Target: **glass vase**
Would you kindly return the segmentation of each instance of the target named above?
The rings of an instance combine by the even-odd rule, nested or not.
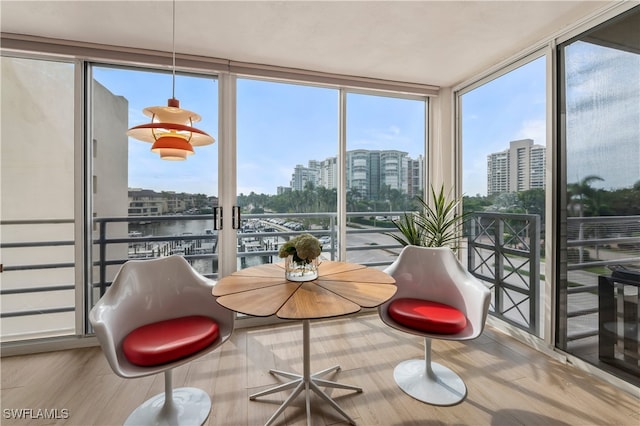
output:
[[[318,257],[308,262],[304,260],[294,260],[294,255],[290,255],[285,258],[285,276],[287,280],[299,282],[310,281],[316,279],[318,276],[318,268],[319,264]]]

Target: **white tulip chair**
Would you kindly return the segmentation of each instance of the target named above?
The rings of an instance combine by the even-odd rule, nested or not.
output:
[[[446,247],[435,248],[412,246],[405,246],[397,259],[385,271],[396,280],[397,292],[393,297],[378,308],[380,317],[384,323],[395,329],[424,337],[425,347],[425,358],[405,361],[394,368],[394,379],[403,391],[416,399],[433,405],[446,406],[454,405],[464,400],[467,394],[466,386],[461,378],[450,369],[431,360],[431,339],[455,340],[459,341],[477,338],[484,329],[490,301],[490,290],[471,274],[458,260],[452,250]]]
[[[125,421],[125,425],[202,425],[210,414],[212,400],[204,390],[188,387],[174,389],[172,385],[172,373],[173,369],[208,354],[228,340],[233,331],[235,313],[217,304],[212,294],[215,283],[196,272],[182,256],[170,256],[156,259],[128,261],[122,266],[111,285],[90,312],[90,321],[107,360],[115,374],[124,378],[138,378],[164,372],[165,382],[165,392],[152,397],[137,408]]]

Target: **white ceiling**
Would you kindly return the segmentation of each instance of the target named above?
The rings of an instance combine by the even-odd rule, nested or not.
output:
[[[611,1],[292,1],[198,1],[176,0],[176,52],[241,61],[349,75],[444,86],[453,86],[562,30],[599,10],[612,5]],[[170,52],[172,48],[172,2],[167,0],[145,1],[15,1],[1,0],[0,5],[0,28],[2,32],[40,36]]]

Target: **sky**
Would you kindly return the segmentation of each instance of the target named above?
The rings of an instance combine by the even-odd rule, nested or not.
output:
[[[487,155],[508,149],[510,140],[532,139],[535,144],[546,146],[545,58],[541,57],[469,92],[462,95],[462,119],[463,193],[468,196],[487,195]]]
[[[640,68],[638,56],[583,43],[575,43],[567,49],[568,67],[574,77],[567,82],[568,110],[572,112],[567,124],[568,182],[578,181],[589,174],[597,174],[605,179],[597,185],[608,188],[631,186],[634,172],[640,178],[640,111],[636,101],[640,96]],[[336,155],[338,148],[338,91],[333,89],[239,78],[237,85],[237,168],[238,193],[258,193],[275,194],[279,186],[289,187],[294,167],[299,164],[307,166],[309,160],[322,160]],[[546,57],[541,57],[462,95],[463,194],[486,196],[487,154],[507,150],[510,141],[528,138],[540,145],[546,145]],[[197,112],[203,119],[194,125],[210,134],[217,140],[214,145],[195,148],[196,153],[183,162],[160,161],[158,155],[150,152],[150,144],[129,138],[129,187],[218,195],[218,147],[226,142],[218,140],[217,117],[218,82],[215,78],[177,74],[174,95],[180,100],[182,108]],[[349,93],[347,97],[347,149],[395,149],[407,152],[412,159],[424,153],[425,105],[423,101]],[[141,113],[145,107],[165,104],[173,92],[171,72],[164,73],[97,67],[93,77],[116,95],[125,97],[128,101],[129,127],[150,121]],[[630,158],[636,162],[625,168],[609,167],[612,157],[617,164]],[[610,63],[620,64],[609,68]]]
[[[252,79],[237,79],[237,172],[238,193],[257,193],[276,194],[278,186],[288,187],[296,164],[308,165],[309,160],[321,160],[338,155],[338,117],[339,91],[332,89],[303,85],[269,82]],[[150,144],[129,138],[129,187],[217,195],[218,145],[226,142],[218,140],[217,121],[217,80],[210,78],[178,75],[176,76],[175,97],[179,99],[182,108],[198,113],[203,119],[194,126],[213,136],[216,140],[214,145],[195,147],[195,154],[181,162],[161,161],[157,155],[150,152]],[[425,152],[425,103],[421,101],[350,93],[347,97],[347,150],[358,149],[380,150],[391,149],[406,151],[412,159]],[[129,102],[129,127],[149,122],[149,118],[143,115],[142,110],[150,106],[164,106],[173,93],[171,73],[162,74],[103,67],[94,68],[94,78],[115,95],[125,97]]]
[[[591,182],[593,187],[609,190],[629,187],[640,180],[640,97],[640,54],[580,42],[576,42],[567,48],[567,73],[573,77],[567,82],[567,176],[567,182],[578,182],[590,175],[600,176],[603,180]]]
[[[238,143],[238,193],[247,194],[251,192],[274,194],[278,186],[289,186],[294,167],[299,164],[307,167],[309,160],[321,161],[338,154],[338,91],[333,89],[249,80],[238,80],[238,99],[237,137]],[[424,151],[425,102],[357,94],[348,94],[347,99],[347,150],[358,149],[380,150],[393,149],[407,152],[414,158]]]
[[[150,152],[151,144],[129,138],[128,143],[129,156],[128,173],[129,187],[136,188],[217,195],[217,174],[211,172],[217,170],[217,144],[219,143],[217,135],[217,100],[218,84],[216,79],[193,77],[188,77],[177,75],[175,85],[175,96],[180,102],[180,107],[198,113],[203,119],[193,125],[210,134],[217,141],[212,145],[194,148],[195,154],[188,157],[186,161],[162,161],[157,154]],[[143,114],[143,109],[152,106],[167,106],[167,100],[173,96],[172,74],[96,66],[93,70],[93,77],[116,96],[122,96],[128,100],[128,118],[130,127],[150,122],[152,120]]]
[[[567,183],[576,183],[591,175],[600,176],[602,181],[593,181],[592,187],[610,190],[630,187],[640,179],[640,68],[640,54],[576,41],[567,45],[565,52],[566,64],[566,153]],[[486,195],[486,170],[487,154],[507,149],[511,140],[530,138],[537,144],[546,146],[545,77],[546,58],[541,57],[463,95],[462,101],[463,191],[466,195]]]

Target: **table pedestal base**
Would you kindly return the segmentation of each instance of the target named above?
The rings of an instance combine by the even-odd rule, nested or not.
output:
[[[328,395],[318,386],[353,390],[359,393],[363,391],[360,387],[338,383],[333,381],[322,379],[322,376],[332,372],[340,370],[340,366],[335,366],[313,374],[310,373],[309,332],[309,320],[303,320],[303,367],[304,371],[302,375],[278,370],[270,370],[271,374],[282,376],[293,380],[292,381],[250,395],[250,400],[254,400],[259,397],[270,394],[293,388],[296,388],[268,420],[264,426],[270,426],[275,420],[295,398],[300,392],[305,391],[307,423],[310,426],[311,422],[310,397],[312,391],[328,403],[346,419],[350,424],[355,425],[355,421]]]

